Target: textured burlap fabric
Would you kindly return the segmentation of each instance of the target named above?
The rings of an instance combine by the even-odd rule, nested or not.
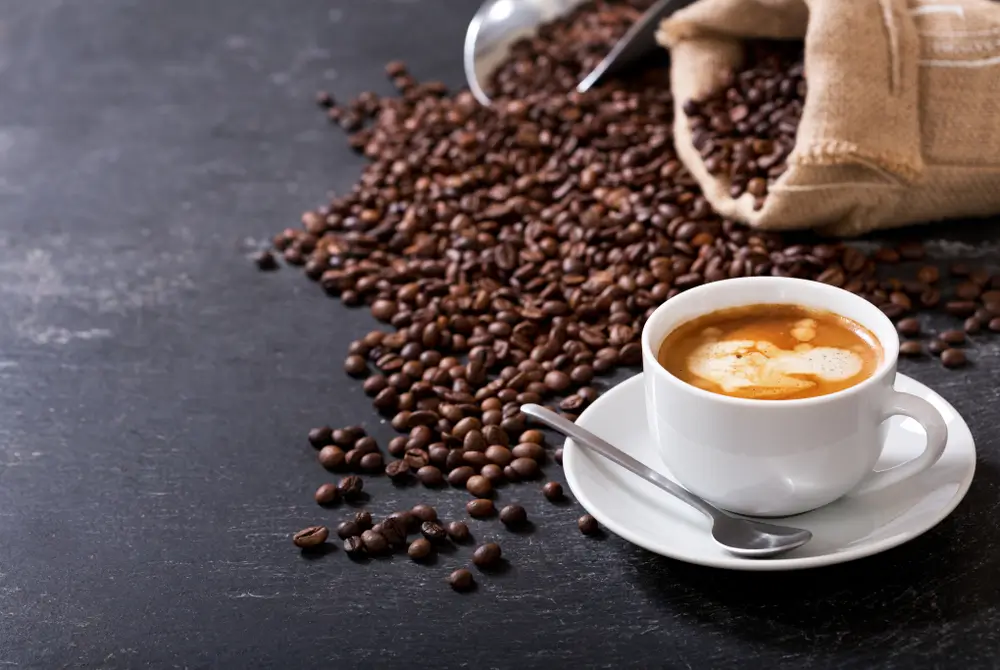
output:
[[[703,187],[706,196],[718,213],[763,229],[817,229],[826,234],[855,235],[871,230],[956,217],[973,217],[1000,213],[1000,4],[984,0],[923,1],[907,0],[700,0],[661,23],[657,40],[670,49],[673,93],[675,97],[675,139],[679,155]],[[788,169],[773,185],[762,209],[755,211],[749,193],[734,200],[729,195],[728,183],[709,174],[694,146],[682,105],[687,99],[701,99],[725,84],[726,74],[740,67],[744,40],[757,38],[804,40],[808,90],[794,149],[788,160]]]

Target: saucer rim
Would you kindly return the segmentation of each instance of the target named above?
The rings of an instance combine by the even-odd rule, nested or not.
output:
[[[925,398],[935,396],[954,416],[948,423],[949,431],[960,428],[963,434],[957,439],[967,440],[971,447],[971,457],[968,470],[955,494],[933,514],[926,514],[927,522],[922,522],[915,528],[869,544],[861,544],[843,551],[803,557],[756,559],[745,558],[720,552],[717,556],[694,554],[680,550],[667,550],[609,519],[587,493],[577,478],[577,468],[584,467],[577,463],[578,447],[570,438],[566,438],[564,445],[563,467],[567,482],[576,500],[609,531],[627,541],[651,552],[687,563],[709,567],[742,571],[786,571],[816,568],[843,563],[878,554],[901,545],[925,533],[936,526],[953,512],[965,497],[974,478],[976,467],[976,455],[975,440],[964,418],[950,403],[928,386],[913,378],[897,372],[894,386],[901,381],[915,385],[911,391]],[[640,372],[611,388],[581,414],[577,421],[584,428],[587,414],[601,403],[611,402],[614,395],[622,393],[633,385],[641,386],[644,372]]]

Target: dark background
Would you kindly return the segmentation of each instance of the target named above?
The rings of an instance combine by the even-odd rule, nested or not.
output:
[[[779,575],[730,573],[688,566],[643,551],[616,538],[585,539],[574,528],[579,506],[549,506],[530,485],[505,490],[501,498],[523,500],[538,528],[534,533],[512,536],[494,522],[472,524],[477,539],[500,537],[510,566],[502,574],[480,578],[477,592],[459,596],[443,582],[450,569],[469,562],[469,549],[442,555],[433,567],[415,566],[404,555],[359,566],[338,550],[310,561],[291,545],[290,533],[306,524],[339,522],[346,510],[322,511],[311,500],[315,486],[329,480],[303,437],[312,425],[364,422],[381,440],[388,438],[354,383],[340,372],[346,345],[373,325],[366,312],[345,310],[292,269],[262,276],[246,254],[335,191],[349,189],[362,164],[311,103],[316,90],[327,87],[342,99],[367,89],[389,92],[382,64],[403,57],[416,75],[461,84],[460,42],[476,2],[451,0],[0,0],[0,597],[0,667],[396,667],[636,666],[673,668],[995,666],[1000,652],[998,489],[1000,461],[996,340],[973,346],[974,367],[949,373],[933,362],[904,363],[902,370],[933,386],[968,418],[981,456],[972,490],[954,514],[924,537],[880,556],[833,568]],[[935,258],[997,259],[1000,226],[974,223],[921,229]],[[426,499],[451,517],[467,498],[459,491],[430,494],[371,480],[371,509],[381,515]]]

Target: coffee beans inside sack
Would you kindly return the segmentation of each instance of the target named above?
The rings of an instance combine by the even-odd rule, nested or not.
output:
[[[815,229],[835,235],[854,235],[873,230],[957,217],[987,216],[1000,211],[1000,127],[995,120],[995,96],[1000,87],[1000,5],[986,0],[956,0],[949,11],[928,11],[932,4],[900,0],[700,0],[662,22],[657,39],[671,51],[676,151],[718,213],[762,229]],[[783,42],[760,44],[759,39]],[[801,61],[793,52],[802,48]]]

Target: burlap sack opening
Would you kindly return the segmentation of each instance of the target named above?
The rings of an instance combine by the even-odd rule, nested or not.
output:
[[[671,51],[672,90],[675,101],[675,142],[678,154],[701,185],[708,200],[720,214],[762,229],[816,229],[825,234],[853,236],[876,229],[957,217],[976,217],[1000,213],[1000,5],[986,0],[955,0],[948,2],[905,0],[700,0],[663,21],[657,39]],[[690,99],[702,99],[725,84],[727,74],[742,65],[743,42],[749,39],[804,39],[808,89],[801,121],[786,172],[773,184],[761,210],[754,210],[752,195],[730,198],[728,181],[709,174],[695,146],[682,103]]]

